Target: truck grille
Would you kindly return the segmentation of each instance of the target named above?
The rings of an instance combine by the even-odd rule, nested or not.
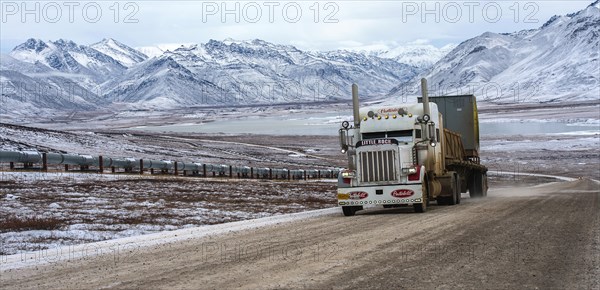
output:
[[[378,151],[360,152],[359,155],[360,168],[361,172],[360,177],[362,183],[396,181],[396,150],[387,150],[385,151]]]

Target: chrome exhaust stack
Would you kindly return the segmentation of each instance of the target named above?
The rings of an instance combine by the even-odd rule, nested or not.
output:
[[[353,111],[354,125],[355,129],[360,127],[360,123],[359,104],[358,87],[356,84],[352,84],[352,93]]]
[[[429,99],[428,95],[427,80],[424,78],[422,78],[421,81],[422,101],[423,105],[423,109],[424,115],[431,117],[430,112]]]

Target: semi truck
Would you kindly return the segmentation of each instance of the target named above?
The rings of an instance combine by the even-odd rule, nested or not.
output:
[[[337,200],[345,216],[353,216],[358,211],[367,207],[382,206],[386,208],[394,207],[413,206],[415,212],[424,213],[433,200],[439,205],[455,205],[461,203],[461,193],[469,192],[471,198],[486,197],[488,188],[487,179],[487,168],[480,163],[479,148],[479,130],[476,98],[472,95],[442,96],[428,96],[426,79],[421,79],[422,95],[416,103],[409,104],[405,103],[389,106],[370,106],[359,109],[358,85],[352,84],[353,122],[343,121],[339,133],[341,151],[347,155],[348,163],[347,167],[341,171],[338,177]]]

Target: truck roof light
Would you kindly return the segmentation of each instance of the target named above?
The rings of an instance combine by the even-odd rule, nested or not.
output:
[[[377,116],[377,119],[380,120],[381,120],[381,116]]]
[[[389,115],[387,115],[386,114],[385,119],[389,119]]]
[[[408,116],[410,118],[414,117],[413,116],[412,113],[409,113]]]
[[[398,117],[395,115],[393,115],[392,118],[395,119]]]
[[[369,118],[365,117],[364,116],[363,121],[367,121],[368,119]]]

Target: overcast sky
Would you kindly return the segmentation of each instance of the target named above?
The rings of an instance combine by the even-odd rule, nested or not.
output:
[[[589,5],[592,1],[359,1],[121,1],[47,1],[3,1],[1,3],[0,49],[4,54],[29,38],[37,38],[45,40],[69,39],[81,44],[90,44],[106,38],[113,38],[130,46],[139,47],[178,43],[204,43],[211,39],[222,40],[228,38],[244,40],[259,38],[273,43],[288,44],[307,50],[327,50],[343,48],[394,46],[415,43],[427,43],[439,47],[451,43],[456,44],[487,31],[496,32],[509,32],[539,27],[554,15],[562,15],[578,11]]]

